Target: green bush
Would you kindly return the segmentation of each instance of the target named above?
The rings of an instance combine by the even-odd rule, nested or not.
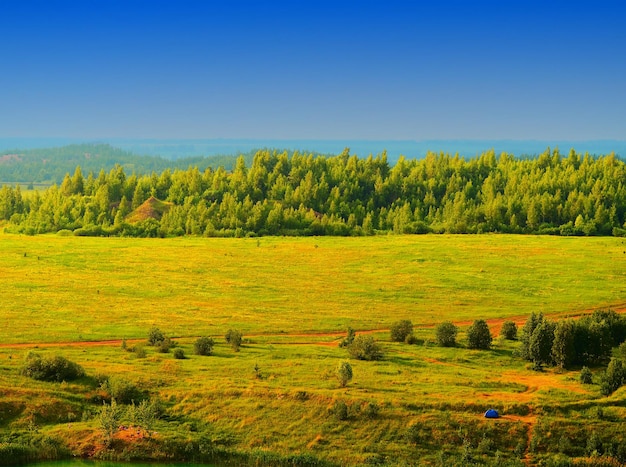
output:
[[[504,339],[509,340],[517,340],[517,333],[518,329],[516,323],[512,321],[505,321],[502,326],[500,334]]]
[[[195,341],[194,346],[194,352],[196,355],[207,356],[211,355],[213,348],[215,344],[213,339],[209,337],[200,337]]]
[[[339,343],[339,347],[344,348],[349,346],[354,341],[355,335],[355,330],[350,327],[348,327],[346,337]]]
[[[593,380],[593,375],[591,371],[588,367],[584,366],[583,366],[581,370],[579,378],[581,383],[584,384],[592,384]]]
[[[185,359],[185,353],[183,349],[181,348],[176,348],[175,350],[174,348],[173,357],[176,359]]]
[[[149,330],[148,337],[148,341],[149,345],[156,346],[158,345],[165,340],[165,336],[159,328],[155,326],[154,326]]]
[[[447,321],[442,323],[437,326],[436,331],[436,338],[439,345],[445,347],[452,347],[456,346],[456,338],[458,331],[458,327],[451,322]]]
[[[239,351],[241,345],[243,340],[243,334],[239,330],[229,329],[226,334],[225,337],[226,342],[230,344],[231,348],[235,351]]]
[[[166,337],[156,345],[157,349],[160,353],[167,353],[171,350],[170,349],[176,346],[176,343],[172,341],[169,337]]]
[[[43,357],[33,352],[29,352],[26,358],[26,362],[22,370],[22,374],[36,380],[53,382],[72,381],[85,375],[84,369],[79,365],[61,356]]]
[[[391,340],[395,342],[404,342],[407,337],[412,334],[413,330],[413,323],[409,320],[402,320],[392,323],[390,328]]]
[[[111,399],[116,401],[121,404],[130,404],[134,402],[139,402],[145,399],[145,394],[131,382],[121,377],[110,377],[101,384],[101,388],[109,395]]]
[[[345,387],[352,378],[353,376],[353,372],[352,367],[349,362],[341,362],[338,367],[336,372],[337,378],[341,387]]]
[[[381,348],[371,335],[357,335],[352,343],[348,348],[349,355],[353,358],[370,361],[382,359],[383,355]]]
[[[348,407],[346,403],[341,400],[335,402],[331,411],[334,416],[337,420],[343,421],[347,420],[349,416]]]

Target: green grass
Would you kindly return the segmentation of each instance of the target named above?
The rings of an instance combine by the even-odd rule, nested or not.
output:
[[[176,336],[220,335],[231,325],[250,333],[343,331],[348,325],[360,330],[386,328],[395,320],[407,318],[420,325],[437,323],[445,319],[466,320],[526,315],[538,310],[545,313],[572,312],[626,302],[626,246],[623,239],[503,236],[391,236],[367,238],[158,239],[86,238],[47,236],[30,237],[1,235],[0,277],[4,278],[0,304],[0,342],[43,342],[143,337],[147,328],[154,323]]]
[[[517,343],[495,339],[492,351],[472,351],[465,348],[464,325],[458,338],[460,348],[435,347],[433,325],[444,320],[459,322],[527,315],[534,311],[564,315],[626,302],[626,246],[623,239],[507,236],[391,236],[367,238],[155,239],[106,239],[51,236],[27,237],[1,234],[0,275],[3,279],[0,312],[0,438],[12,432],[31,433],[33,429],[62,440],[74,454],[83,455],[101,442],[96,417],[96,374],[126,378],[164,402],[167,417],[155,426],[161,444],[118,445],[117,456],[139,455],[167,461],[162,447],[171,439],[193,444],[208,440],[219,452],[244,454],[257,460],[266,455],[309,455],[339,465],[357,465],[378,460],[393,465],[462,461],[464,441],[471,448],[472,458],[496,465],[506,459],[514,463],[516,446],[533,463],[558,453],[559,438],[572,437],[568,455],[584,456],[585,434],[593,427],[606,444],[626,441],[620,430],[626,398],[625,388],[608,398],[601,397],[598,385],[584,386],[578,383],[578,372],[534,371],[514,354]],[[78,382],[54,384],[33,381],[19,374],[25,353],[32,348],[43,354],[60,354],[82,365],[89,376]],[[379,362],[350,361],[355,376],[346,388],[340,388],[334,372],[348,353],[336,345],[348,325],[360,331],[372,329],[386,356]],[[147,338],[150,326],[157,325],[183,348],[188,358],[179,361],[148,346],[145,359],[114,345],[70,345],[81,341],[127,338],[130,347]],[[391,343],[387,327],[399,318],[413,321],[419,345]],[[193,356],[193,341],[202,334],[217,337],[213,357]],[[244,346],[236,353],[222,339],[230,326],[244,331]],[[338,399],[348,403],[350,418],[338,422],[330,411]],[[495,422],[482,419],[482,412],[493,406],[507,416]],[[381,408],[378,418],[368,419],[364,409],[372,401]],[[411,432],[418,440],[416,445],[407,440]]]

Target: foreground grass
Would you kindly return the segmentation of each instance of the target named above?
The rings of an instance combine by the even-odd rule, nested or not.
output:
[[[374,463],[392,465],[465,465],[470,462],[498,465],[541,462],[556,456],[582,457],[594,453],[586,442],[593,432],[601,445],[616,451],[626,441],[620,422],[626,414],[626,392],[623,388],[607,399],[600,396],[598,385],[579,385],[577,372],[533,372],[514,353],[517,343],[497,340],[492,351],[471,351],[462,347],[449,349],[435,346],[433,325],[447,318],[457,322],[524,315],[534,311],[569,313],[626,302],[624,240],[609,238],[556,238],[508,236],[445,236],[350,238],[176,239],[161,240],[2,236],[0,276],[6,279],[0,299],[1,338],[0,357],[0,435],[5,439],[55,439],[63,449],[46,448],[50,457],[67,454],[103,458],[150,458],[162,460],[215,460],[275,465],[280,458],[293,465],[358,465]],[[164,404],[165,416],[155,425],[152,438],[117,437],[112,449],[105,449],[97,418],[100,406],[97,374],[127,379]],[[416,323],[417,346],[390,342],[387,330],[373,333],[386,353],[382,362],[351,361],[355,376],[345,389],[339,387],[334,371],[348,354],[336,344],[348,324],[358,330],[387,329],[392,322],[406,317]],[[32,348],[43,354],[60,354],[84,366],[89,376],[75,383],[38,383],[19,375],[25,353]],[[84,341],[127,338],[129,347],[138,344],[153,323],[172,336],[190,358],[179,360],[148,347],[145,359],[122,349],[119,343],[88,344]],[[214,335],[218,343],[212,357],[193,356],[194,336]],[[240,352],[234,352],[221,337],[230,326],[243,330],[246,339]],[[348,404],[348,420],[338,420],[332,409],[338,400]],[[486,421],[481,414],[492,406],[506,415],[498,421]],[[371,402],[381,409],[376,416],[367,411]]]

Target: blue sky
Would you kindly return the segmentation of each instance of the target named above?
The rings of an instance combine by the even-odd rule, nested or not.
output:
[[[4,38],[0,43],[0,137],[355,139],[390,140],[467,139],[558,139],[563,140],[626,139],[626,3],[614,1],[491,1],[291,1],[91,0],[69,1],[0,0],[0,23]]]

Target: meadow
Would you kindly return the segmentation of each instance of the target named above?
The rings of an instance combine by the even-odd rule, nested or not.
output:
[[[205,460],[294,465],[451,465],[455,464],[518,465],[570,457],[582,458],[626,447],[620,422],[626,414],[624,389],[603,398],[597,385],[581,385],[576,371],[535,371],[515,354],[518,343],[496,338],[491,351],[468,350],[464,345],[464,329],[475,319],[487,319],[495,338],[503,318],[522,323],[530,313],[540,311],[553,318],[578,315],[602,308],[626,309],[626,240],[606,237],[579,238],[501,235],[460,236],[444,235],[408,236],[211,239],[194,238],[152,239],[66,237],[61,235],[32,237],[2,234],[0,264],[0,432],[4,443],[21,437],[46,436],[47,457],[70,455],[116,459]],[[156,434],[148,439],[119,438],[111,450],[103,447],[97,418],[101,375],[125,379],[162,402],[165,414],[155,425]],[[88,376],[73,383],[42,383],[19,375],[27,351],[61,355],[83,366]],[[334,372],[349,355],[338,345],[348,326],[373,335],[383,348],[384,358],[377,362],[350,360],[355,375],[346,388],[340,388]],[[122,338],[130,348],[144,342],[152,325],[172,337],[189,358],[178,359],[147,346],[144,359],[122,348]],[[434,326],[447,319],[460,325],[459,347],[446,349],[435,345]],[[415,344],[391,342],[388,329],[393,322],[407,318],[415,324]],[[217,341],[212,357],[194,356],[193,343],[198,336],[211,336]],[[243,331],[244,343],[237,353],[222,339],[229,327]],[[485,420],[481,413],[492,406],[505,415],[498,421]],[[346,403],[347,419],[337,418],[336,403]],[[593,432],[598,446],[587,444]]]

